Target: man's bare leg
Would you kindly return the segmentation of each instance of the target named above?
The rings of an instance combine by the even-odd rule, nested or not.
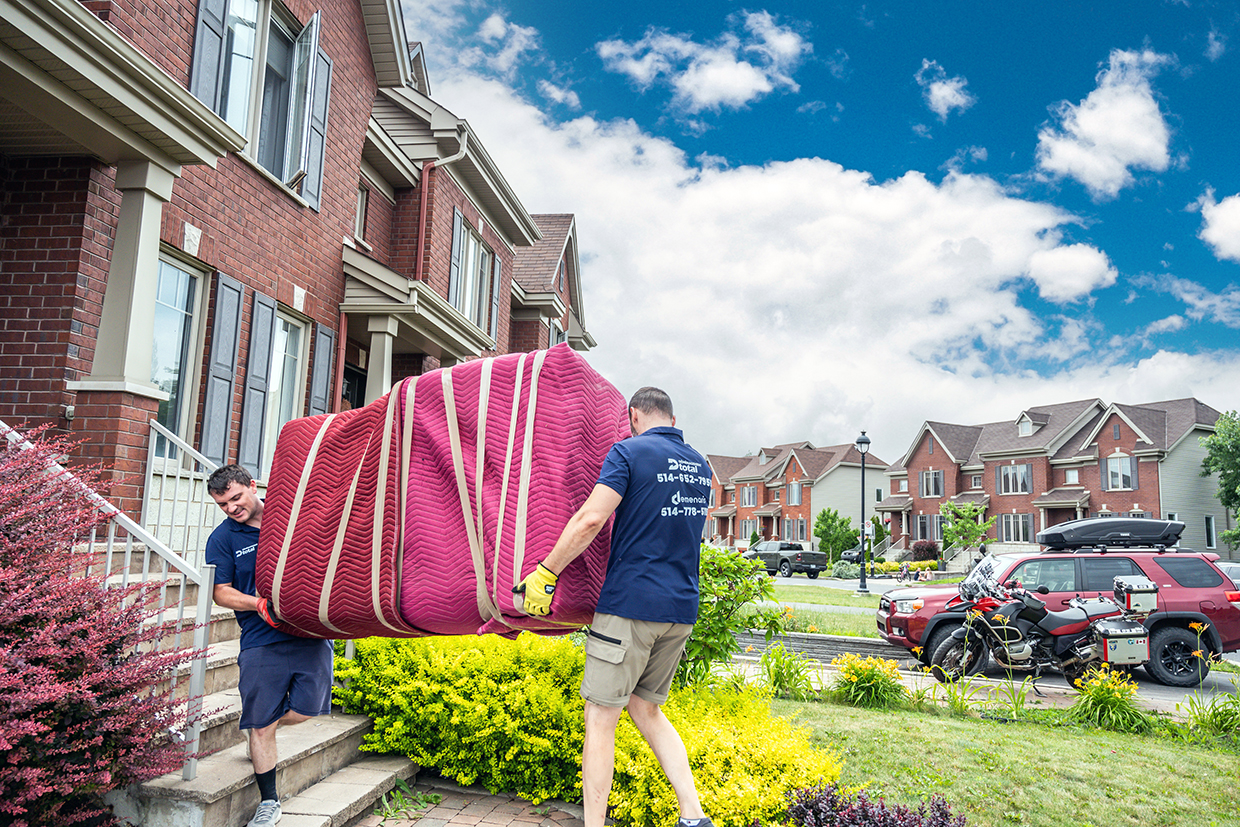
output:
[[[634,723],[650,746],[677,796],[681,818],[694,819],[705,817],[700,803],[684,743],[675,728],[666,717],[659,706],[634,695],[629,698],[627,709]]]
[[[279,726],[296,724],[309,720],[311,716],[307,716],[293,711],[289,711],[279,719],[266,727],[249,730],[250,754],[255,774],[260,774],[269,771],[275,767],[278,759],[276,744],[276,731]]]
[[[586,701],[584,716],[584,741],[582,765],[584,821],[585,827],[603,827],[614,771],[615,730],[623,709],[618,707],[606,707]]]

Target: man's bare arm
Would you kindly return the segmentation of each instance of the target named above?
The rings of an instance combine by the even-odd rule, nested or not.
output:
[[[552,551],[543,562],[544,567],[558,575],[589,546],[618,506],[622,499],[620,494],[606,485],[596,484],[587,500],[570,519],[563,530]]]
[[[213,595],[214,602],[219,606],[237,611],[258,611],[258,603],[260,598],[245,594],[230,584],[214,584]]]

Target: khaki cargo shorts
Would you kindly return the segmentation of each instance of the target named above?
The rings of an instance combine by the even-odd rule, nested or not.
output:
[[[689,624],[663,623],[630,619],[608,614],[596,614],[588,631],[585,647],[586,659],[581,695],[585,700],[601,706],[625,707],[631,694],[656,705],[662,705],[667,699],[673,676],[693,626]]]

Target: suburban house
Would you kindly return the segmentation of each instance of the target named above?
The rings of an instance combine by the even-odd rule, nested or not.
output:
[[[942,540],[941,504],[946,501],[981,504],[987,517],[998,517],[990,535],[999,544],[1032,544],[1040,530],[1068,520],[1096,516],[1150,517],[1181,520],[1187,525],[1181,542],[1197,550],[1219,550],[1218,533],[1229,526],[1229,516],[1217,499],[1217,477],[1200,475],[1204,451],[1199,438],[1212,434],[1219,412],[1193,398],[1132,405],[1109,403],[1093,399],[1029,408],[1010,421],[971,425],[925,421],[903,458],[886,470],[890,491],[876,509],[884,513],[896,546],[920,539]]]
[[[576,227],[572,215],[531,216],[467,121],[433,100],[421,47],[407,43],[401,5],[381,0],[183,0],[154,4],[91,0],[13,0],[0,7],[0,175],[4,196],[0,211],[0,421],[51,423],[88,439],[87,456],[129,479],[142,477],[150,442],[161,457],[177,457],[177,448],[147,423],[151,419],[215,463],[237,461],[265,477],[280,427],[290,418],[364,404],[383,395],[398,379],[468,359],[566,342],[582,351],[595,344],[584,324]],[[114,485],[111,495],[131,515],[142,510],[141,484]]]
[[[764,539],[816,542],[812,534],[815,516],[824,509],[834,509],[857,525],[872,515],[875,504],[883,498],[885,462],[868,453],[864,458],[867,475],[865,493],[861,489],[862,455],[853,443],[819,448],[807,441],[760,449],[756,456],[742,457],[706,455],[713,473],[707,538],[728,546],[739,545],[745,548],[754,531]]]

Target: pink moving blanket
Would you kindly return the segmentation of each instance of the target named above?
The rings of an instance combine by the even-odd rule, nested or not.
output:
[[[568,632],[590,622],[606,570],[611,525],[561,574],[552,616],[536,619],[521,614],[511,589],[549,553],[565,523],[590,493],[610,445],[628,435],[626,402],[619,392],[565,344],[546,350],[473,361],[404,380],[387,396],[355,411],[291,420],[280,433],[266,496],[257,562],[257,591],[272,598],[281,617],[301,635],[329,638],[485,633],[512,635],[523,629],[552,634]]]

